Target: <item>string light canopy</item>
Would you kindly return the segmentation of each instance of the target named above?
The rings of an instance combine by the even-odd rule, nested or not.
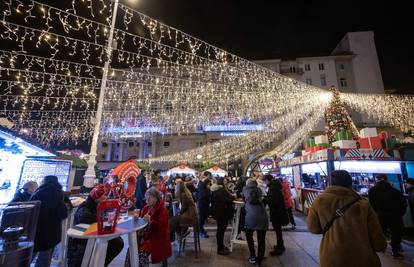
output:
[[[11,50],[0,50],[0,74],[2,93],[0,100],[6,105],[1,114],[15,121],[17,126],[33,136],[48,140],[66,141],[91,138],[99,91],[102,86],[102,76],[105,69],[104,63],[109,61],[109,76],[105,83],[105,90],[101,135],[105,138],[118,138],[124,133],[112,129],[127,129],[158,127],[164,129],[164,133],[190,133],[207,124],[213,125],[220,121],[243,119],[249,121],[266,122],[287,112],[296,103],[303,99],[324,94],[323,90],[292,80],[218,48],[119,3],[118,20],[113,31],[113,42],[110,53],[106,50],[113,14],[113,1],[74,1],[56,6],[36,1],[7,0],[2,3],[3,14],[0,29],[1,37]],[[58,126],[52,117],[58,111],[62,121]],[[80,130],[88,133],[80,135]]]
[[[0,51],[0,101],[4,107],[0,111],[0,115],[12,120],[18,130],[45,143],[90,140],[92,133],[100,133],[101,138],[115,139],[143,133],[143,129],[162,129],[163,134],[184,134],[192,132],[205,125],[216,125],[224,122],[241,120],[252,121],[266,125],[267,130],[227,139],[198,150],[151,160],[173,161],[179,159],[193,160],[196,155],[203,155],[203,160],[219,161],[225,158],[238,158],[289,131],[303,127],[309,130],[311,124],[303,123],[307,119],[315,118],[309,114],[323,113],[321,99],[330,99],[331,95],[324,90],[288,78],[212,45],[158,21],[115,1],[103,0],[86,0],[60,1],[55,6],[34,0],[4,0],[0,5],[2,12],[0,35],[3,45]],[[355,109],[369,113],[372,117],[387,113],[383,121],[404,130],[412,129],[413,119],[406,116],[395,107],[401,107],[407,111],[413,111],[411,97],[387,97],[344,94],[344,100]],[[383,110],[376,103],[383,103]],[[97,138],[91,142],[96,145]]]

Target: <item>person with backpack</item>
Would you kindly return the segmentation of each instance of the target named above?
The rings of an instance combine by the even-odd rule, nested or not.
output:
[[[338,170],[331,173],[331,186],[315,199],[308,212],[307,223],[309,231],[315,234],[323,234],[320,246],[320,267],[328,267],[371,266],[369,267],[381,266],[380,260],[376,252],[385,251],[387,244],[377,217],[374,211],[367,200],[360,197],[352,188],[352,178],[348,172],[343,170]]]
[[[282,187],[281,183],[279,179],[274,179],[272,175],[267,174],[262,177],[268,188],[268,193],[265,199],[265,203],[269,206],[270,214],[270,219],[277,238],[277,243],[275,247],[274,245],[274,250],[270,252],[270,256],[278,256],[284,253],[285,249],[283,238],[282,226],[288,225],[289,221],[288,214],[286,209],[285,204],[284,196],[282,192]]]
[[[269,224],[265,206],[263,202],[263,198],[262,191],[258,186],[257,181],[253,179],[248,179],[242,193],[245,203],[246,216],[245,217],[245,232],[250,254],[249,261],[251,264],[255,264],[257,266],[262,266],[261,264],[264,257],[265,251],[265,242],[266,232]],[[258,251],[256,255],[254,242],[253,235],[256,230],[257,235],[258,247]]]
[[[370,203],[378,216],[384,235],[390,230],[391,238],[392,256],[396,258],[403,258],[402,253],[400,255],[403,226],[403,215],[405,214],[407,206],[407,202],[402,193],[402,192],[395,188],[389,183],[386,174],[380,174],[376,176],[377,184],[369,190],[368,195]]]

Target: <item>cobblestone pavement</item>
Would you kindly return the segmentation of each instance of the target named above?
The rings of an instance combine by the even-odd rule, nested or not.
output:
[[[305,226],[304,217],[296,213],[297,225],[297,229],[293,231],[287,228],[284,232],[284,238],[286,251],[282,256],[274,257],[269,256],[269,252],[275,243],[276,237],[274,231],[268,231],[266,238],[266,258],[263,262],[263,266],[274,267],[282,266],[285,267],[310,267],[319,266],[319,245],[321,236],[312,234],[308,232]],[[248,263],[247,259],[249,255],[247,245],[236,244],[233,253],[227,256],[216,255],[216,245],[214,221],[211,222],[207,228],[210,235],[208,239],[201,239],[201,252],[197,258],[195,258],[194,247],[192,243],[188,243],[183,254],[177,258],[177,247],[173,246],[174,254],[169,260],[169,266],[173,267],[184,266],[209,267],[241,267],[254,266]],[[387,267],[414,266],[414,246],[403,241],[404,254],[405,258],[402,260],[395,260],[390,255],[391,251],[388,246],[386,253],[379,253],[381,260],[383,266]],[[110,267],[123,267],[124,264],[126,249],[111,263]],[[225,237],[228,243],[230,236],[229,228]],[[155,267],[161,265],[150,265]],[[193,238],[188,238],[189,241]]]

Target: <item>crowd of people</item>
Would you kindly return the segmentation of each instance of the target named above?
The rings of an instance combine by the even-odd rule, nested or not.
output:
[[[229,186],[230,179],[226,177],[213,177],[210,172],[204,172],[197,178],[189,176],[162,177],[160,171],[149,172],[143,171],[137,176],[135,195],[135,207],[141,211],[140,216],[149,223],[146,229],[137,233],[140,266],[148,266],[149,262],[163,266],[168,266],[168,259],[172,254],[172,247],[177,241],[177,237],[182,238],[190,234],[190,227],[202,238],[210,238],[204,226],[209,217],[214,219],[217,227],[216,238],[218,255],[227,255],[231,252],[225,245],[224,238],[227,227],[234,215],[234,200],[244,200],[244,206],[241,210],[238,233],[244,232],[250,253],[248,262],[260,267],[265,256],[266,236],[270,223],[276,234],[276,243],[269,253],[270,256],[278,256],[285,252],[282,227],[290,224],[293,230],[297,226],[292,211],[295,196],[287,179],[275,178],[271,174],[262,175],[258,172],[252,177],[240,177],[234,187]],[[407,203],[401,192],[393,187],[387,180],[387,175],[377,175],[377,184],[369,190],[369,199],[364,199],[352,189],[352,177],[345,171],[333,171],[330,178],[331,185],[315,199],[309,210],[307,219],[308,229],[313,233],[323,235],[320,247],[320,266],[381,266],[376,252],[384,251],[387,244],[384,235],[391,234],[392,255],[397,258],[402,257],[401,239],[403,226],[402,217],[406,211]],[[13,201],[41,200],[41,206],[33,257],[37,256],[36,267],[50,266],[53,250],[61,240],[61,223],[67,216],[72,207],[56,176],[46,176],[40,186],[33,182],[28,182],[17,192]],[[109,185],[101,184],[92,189],[85,200],[77,209],[74,215],[74,224],[91,224],[97,221],[97,207],[100,202],[112,197]],[[67,262],[69,267],[81,266],[87,241],[69,238],[67,252]],[[105,267],[123,250],[124,244],[122,238],[118,237],[109,241],[105,262]],[[178,212],[174,212],[173,205],[178,205]],[[129,259],[127,255],[125,265],[129,267]],[[257,250],[255,245],[254,234],[256,234]]]

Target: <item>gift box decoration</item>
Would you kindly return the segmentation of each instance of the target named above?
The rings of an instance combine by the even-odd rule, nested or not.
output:
[[[335,133],[335,139],[336,141],[345,140],[352,140],[352,133],[350,131],[344,130],[342,130]]]
[[[357,148],[357,142],[354,140],[342,140],[334,142],[333,141],[332,145],[341,149],[353,149]]]
[[[393,148],[394,148],[394,147],[397,143],[397,139],[394,137],[390,138],[384,139],[381,140],[382,146],[384,149],[389,150]]]
[[[310,147],[308,148],[315,146],[316,145],[315,140],[316,139],[311,138],[307,140],[306,147]]]
[[[360,148],[365,149],[378,149],[382,148],[381,138],[377,136],[376,137],[360,138],[358,142],[359,142]]]
[[[318,135],[320,136],[315,136],[315,144],[317,145],[329,143],[329,141],[327,135]]]
[[[360,130],[360,136],[361,138],[376,137],[378,136],[377,129],[375,128],[364,128]]]

